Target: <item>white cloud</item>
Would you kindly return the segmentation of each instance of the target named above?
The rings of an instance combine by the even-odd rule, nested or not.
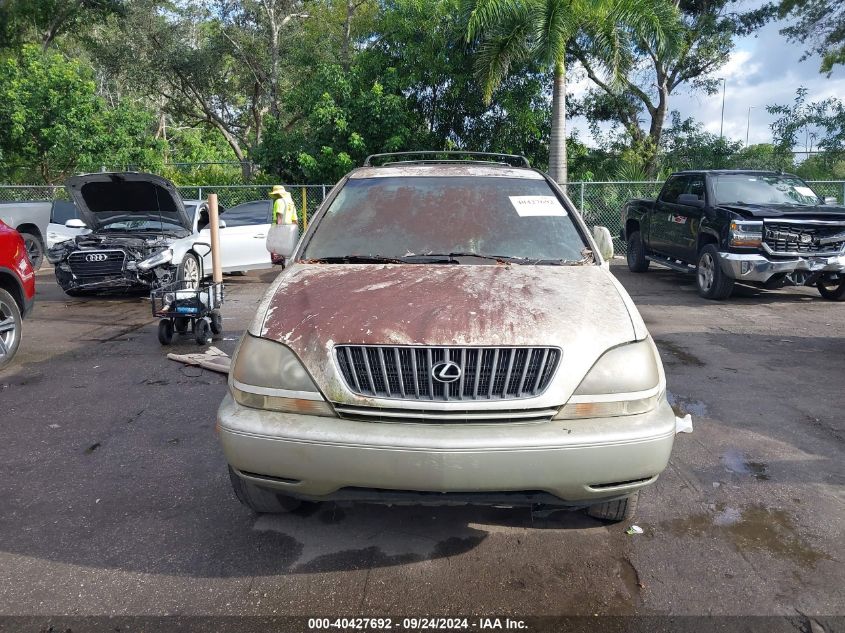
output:
[[[789,42],[779,32],[783,23],[771,23],[759,31],[756,36],[741,38],[726,65],[714,73],[715,77],[725,77],[724,135],[730,139],[745,141],[747,126],[749,143],[771,142],[772,138],[770,124],[777,118],[765,111],[767,105],[792,103],[797,88],[803,86],[808,89],[808,100],[815,101],[834,96],[842,97],[845,93],[845,69],[839,68],[830,78],[818,73],[819,59],[815,58],[799,61],[804,51],[802,45]],[[678,110],[683,118],[691,117],[702,123],[707,131],[719,135],[721,121],[722,97],[721,86],[717,94],[709,95],[698,93],[693,94],[681,87],[670,99],[670,109]],[[593,146],[585,121],[576,119],[571,122],[571,127],[579,130],[581,139]],[[581,95],[587,89],[589,79],[583,79],[574,83]]]

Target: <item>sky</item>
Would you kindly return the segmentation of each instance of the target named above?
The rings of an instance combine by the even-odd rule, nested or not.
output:
[[[749,106],[752,106],[748,128],[749,144],[771,142],[772,134],[769,125],[776,118],[766,112],[765,105],[791,103],[799,86],[808,88],[807,101],[816,101],[832,96],[845,98],[845,67],[836,67],[830,78],[818,72],[819,57],[811,57],[803,62],[799,61],[805,49],[801,44],[789,42],[779,32],[785,22],[774,22],[766,25],[754,35],[738,39],[729,61],[715,76],[726,78],[724,122],[724,135],[731,139],[745,141]],[[703,124],[706,131],[719,135],[722,100],[721,89],[718,94],[691,93],[687,87],[681,86],[670,98],[670,109],[678,110],[683,118],[691,117]],[[579,138],[589,145],[594,145],[584,118],[571,120],[571,127],[579,130]],[[586,77],[581,77],[569,84],[570,93],[580,97],[591,84]],[[575,78],[580,74],[576,69]]]

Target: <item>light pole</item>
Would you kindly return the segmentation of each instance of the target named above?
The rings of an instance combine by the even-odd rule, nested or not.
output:
[[[724,110],[725,104],[725,100],[726,78],[717,78],[722,81],[723,85],[722,98],[721,117],[720,130],[720,140],[724,139],[723,138]]]
[[[749,106],[748,111],[747,121],[746,140],[745,147],[747,148],[749,144],[749,140],[750,120],[750,114],[751,110],[755,108],[755,106]]]

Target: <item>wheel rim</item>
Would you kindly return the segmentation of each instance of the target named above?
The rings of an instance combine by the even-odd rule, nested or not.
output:
[[[14,315],[13,308],[7,304],[4,300],[0,299],[0,361],[6,360],[14,346],[18,335],[16,321]]]
[[[199,269],[196,260],[192,257],[186,257],[183,263],[183,281],[185,281],[188,288],[194,289],[198,287],[199,283]]]
[[[42,258],[42,254],[36,239],[28,236],[24,238],[25,246],[30,263],[36,269],[40,267]]]
[[[845,280],[833,281],[827,281],[823,280],[819,282],[820,286],[824,288],[824,290],[831,293],[836,292],[844,283],[845,285]]]
[[[709,291],[713,284],[715,273],[715,268],[713,259],[711,253],[704,253],[699,261],[698,272],[698,279],[700,288],[705,291]]]

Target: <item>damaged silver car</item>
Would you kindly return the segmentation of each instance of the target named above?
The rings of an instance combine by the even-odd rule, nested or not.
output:
[[[561,187],[519,157],[471,155],[475,162],[454,161],[448,153],[377,156],[343,178],[320,208],[297,246],[288,252],[267,243],[288,258],[287,266],[267,292],[233,358],[228,393],[218,411],[217,428],[236,496],[255,512],[286,512],[302,501],[353,501],[395,503],[584,506],[594,518],[617,521],[632,517],[639,490],[652,484],[667,466],[676,431],[684,430],[667,401],[665,374],[655,345],[632,300],[610,272],[605,256],[613,253],[607,228],[591,234]]]

